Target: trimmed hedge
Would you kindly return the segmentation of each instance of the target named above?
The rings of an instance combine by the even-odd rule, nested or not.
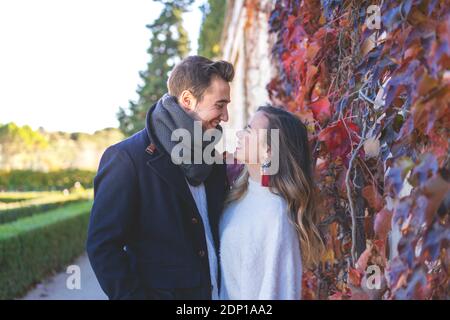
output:
[[[0,204],[3,203],[8,203],[24,201],[44,196],[54,194],[55,192],[56,191],[50,192],[42,192],[37,191],[33,192],[0,192]]]
[[[84,251],[90,210],[92,205],[92,201],[87,201],[82,203],[74,204],[42,214],[37,215],[6,224],[0,226],[0,299],[12,299],[22,296],[34,285],[53,272],[58,271],[65,267]]]
[[[15,207],[8,209],[2,209],[0,205],[0,225],[14,221],[19,219],[37,214],[45,213],[47,211],[65,206],[71,204],[80,202],[85,201],[89,198],[87,194],[81,194],[75,195],[66,196],[67,199],[62,198],[60,201],[57,196],[55,199],[49,198],[51,200],[40,203],[31,203],[23,202],[24,206]]]
[[[27,170],[0,171],[0,190],[9,191],[45,191],[71,189],[76,182],[80,182],[83,187],[88,188],[92,187],[94,177],[97,172],[77,169],[68,169],[66,170],[61,170],[48,172],[44,172]]]
[[[0,204],[5,203],[11,203],[24,201],[29,199],[23,198],[0,198]]]

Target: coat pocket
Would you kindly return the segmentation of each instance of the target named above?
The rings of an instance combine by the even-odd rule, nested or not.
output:
[[[201,285],[201,275],[200,270],[189,266],[167,266],[147,263],[140,266],[140,271],[146,286],[152,289],[184,289],[200,287]]]

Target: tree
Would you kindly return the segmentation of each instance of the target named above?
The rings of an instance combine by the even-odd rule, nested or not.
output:
[[[93,170],[97,168],[99,159],[105,148],[123,139],[123,134],[118,128],[108,128],[97,131],[93,134],[77,132],[72,133],[62,132],[46,132],[42,127],[37,130],[33,130],[28,126],[18,126],[14,123],[9,123],[4,125],[0,125],[0,170],[14,170],[23,169],[30,170],[49,171],[70,168],[79,168]]]
[[[0,145],[1,147],[0,151],[5,158],[12,156],[16,153],[21,152],[31,152],[36,150],[45,148],[48,146],[48,142],[46,138],[40,133],[36,131],[33,131],[30,127],[26,125],[22,127],[16,125],[16,124],[12,122],[7,124],[0,126]]]
[[[22,127],[18,126],[14,123],[9,123],[4,125],[0,126],[0,167],[10,167],[10,165],[15,156],[21,153],[28,154],[33,154],[37,151],[44,149],[48,147],[48,141],[41,133],[34,131],[27,125]]]
[[[220,45],[220,41],[224,20],[227,1],[219,0],[208,0],[207,3],[203,4],[200,8],[203,14],[203,18],[198,41],[198,51],[199,55],[211,58],[217,57],[221,55]]]
[[[187,10],[194,0],[178,0],[168,1],[160,0],[164,7],[159,17],[151,24],[146,26],[152,33],[151,43],[148,52],[150,56],[150,60],[147,65],[147,70],[139,73],[144,83],[137,91],[139,97],[138,101],[130,101],[128,109],[120,108],[117,114],[121,131],[127,135],[131,135],[142,129],[145,125],[145,117],[148,110],[163,94],[167,92],[167,82],[169,72],[179,60],[187,56],[190,50],[189,45],[189,39],[187,33],[182,24],[182,14]]]

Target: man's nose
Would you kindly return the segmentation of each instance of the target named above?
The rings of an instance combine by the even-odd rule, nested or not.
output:
[[[225,109],[224,107],[221,115],[221,121],[227,122],[229,118],[228,115],[228,111],[226,106]]]

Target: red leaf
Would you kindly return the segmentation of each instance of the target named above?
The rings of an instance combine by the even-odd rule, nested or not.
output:
[[[309,44],[306,51],[306,59],[307,59],[311,62],[313,61],[317,54],[319,52],[321,48],[320,47],[316,42],[313,42]]]
[[[350,121],[346,120],[344,125],[344,120],[338,120],[321,131],[318,136],[318,140],[324,142],[329,152],[334,159],[339,156],[343,159],[346,159],[348,154],[351,150],[351,145],[359,142],[359,138],[356,134],[359,130],[358,126]]]
[[[341,292],[337,292],[327,298],[330,300],[346,300],[344,295]]]
[[[305,86],[309,92],[313,84],[313,80],[319,70],[316,66],[312,65],[308,65],[307,67],[306,76]],[[312,99],[311,97],[311,101],[314,101],[313,97]]]
[[[331,113],[330,104],[328,97],[324,97],[314,102],[309,105],[313,113],[315,119],[322,122],[330,118],[331,117]]]
[[[365,249],[365,250],[360,256],[356,264],[356,267],[359,272],[364,273],[367,267],[368,262],[371,255],[371,247]]]
[[[350,300],[370,300],[370,298],[368,294],[366,293],[361,289],[357,288],[353,288],[352,291]]]
[[[391,229],[392,216],[392,212],[386,209],[382,209],[381,211],[376,214],[374,225],[374,229],[375,233],[378,237],[380,239],[384,240]]]
[[[361,276],[361,274],[358,270],[351,267],[349,267],[348,278],[349,283],[354,286],[359,287],[361,283],[362,274]]]
[[[383,207],[383,199],[382,197],[376,188],[373,184],[363,187],[362,194],[367,201],[370,207],[378,211]]]

